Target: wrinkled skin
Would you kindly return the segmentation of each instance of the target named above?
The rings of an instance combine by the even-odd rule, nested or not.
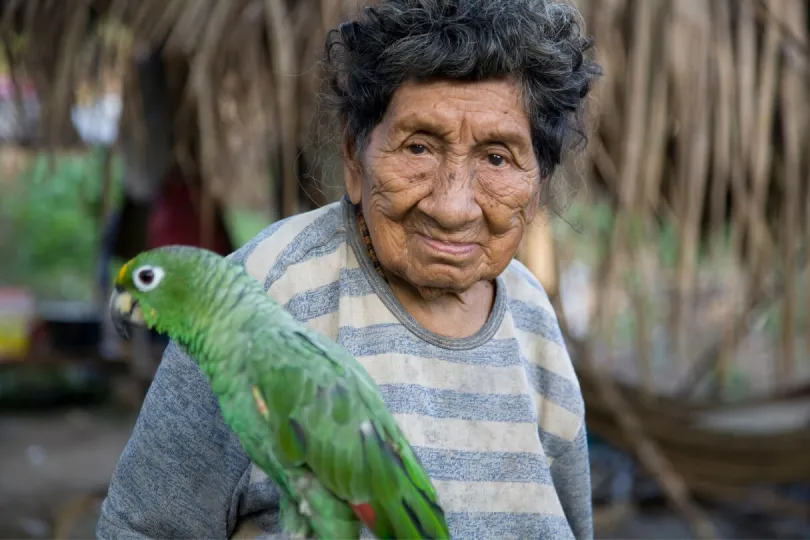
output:
[[[527,226],[538,212],[541,171],[532,148],[530,125],[516,84],[510,80],[460,83],[456,81],[410,82],[398,88],[381,122],[373,129],[363,153],[356,154],[347,140],[344,145],[346,187],[353,203],[361,202],[375,251],[401,304],[423,325],[434,332],[454,337],[472,335],[486,322],[494,297],[493,280],[505,269],[515,253]]]

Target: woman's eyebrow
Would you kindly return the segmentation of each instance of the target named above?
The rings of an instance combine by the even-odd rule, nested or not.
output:
[[[491,129],[485,129],[483,135],[477,138],[482,144],[501,144],[514,147],[522,151],[528,151],[530,147],[530,141],[522,130],[502,126],[495,126]],[[449,131],[442,124],[430,118],[419,115],[410,115],[394,122],[391,129],[392,132],[420,132],[441,137]]]
[[[481,138],[481,143],[498,143],[516,147],[522,150],[529,150],[530,141],[525,135],[519,131],[515,130],[500,128],[497,129],[487,132],[486,136]]]
[[[430,118],[414,115],[409,115],[394,122],[392,127],[392,131],[401,132],[405,131],[410,132],[421,132],[430,134],[440,136],[447,132],[447,129],[442,127],[441,123]]]

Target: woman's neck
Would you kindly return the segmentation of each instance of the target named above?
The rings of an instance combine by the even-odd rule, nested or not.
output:
[[[436,289],[428,289],[416,287],[395,275],[386,273],[376,255],[366,223],[363,216],[361,206],[357,206],[357,223],[364,244],[376,271],[388,284],[403,308],[421,325],[426,329],[437,334],[453,338],[463,338],[473,335],[483,327],[488,319],[495,301],[495,285],[491,282],[481,282],[463,292],[447,291]]]
[[[463,293],[441,291],[434,289],[425,291],[412,285],[397,277],[388,280],[392,291],[405,310],[425,328],[437,334],[453,338],[466,338],[478,332],[486,323],[490,315],[495,299],[495,286],[490,282],[482,281]]]

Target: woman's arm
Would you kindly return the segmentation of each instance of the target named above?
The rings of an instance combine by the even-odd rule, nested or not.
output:
[[[593,536],[592,505],[592,490],[590,472],[590,466],[585,421],[566,452],[552,462],[551,469],[552,478],[566,516],[576,539],[581,540],[591,540]]]
[[[132,435],[115,470],[96,531],[99,539],[122,538],[132,539],[151,538],[227,538],[236,525],[238,493],[248,483],[249,461],[231,430],[225,425],[214,396],[198,367],[173,343],[168,346],[143,405]]]

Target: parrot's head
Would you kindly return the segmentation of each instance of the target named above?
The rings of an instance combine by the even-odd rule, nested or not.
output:
[[[210,270],[223,259],[217,254],[193,247],[177,246],[168,246],[142,252],[122,266],[116,277],[109,305],[109,312],[116,329],[121,336],[128,340],[132,325],[143,326],[174,337],[184,330],[190,315],[200,300],[200,290],[199,283],[206,269]]]

